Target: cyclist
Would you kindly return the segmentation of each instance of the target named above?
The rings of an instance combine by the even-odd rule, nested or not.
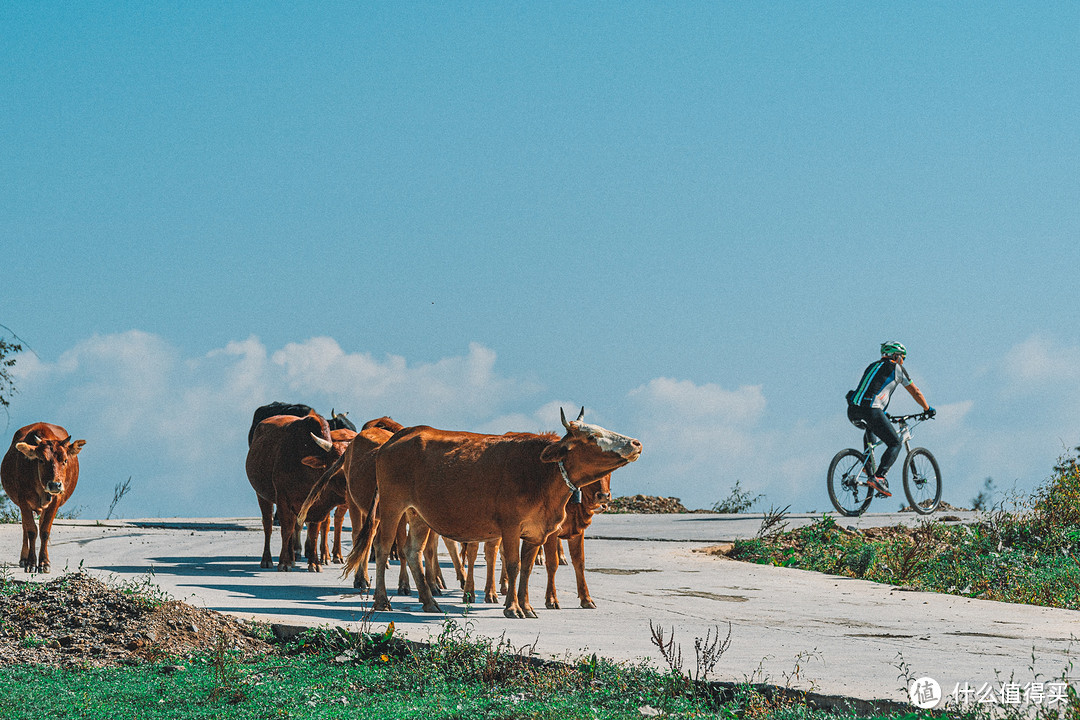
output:
[[[923,394],[913,382],[904,366],[906,348],[899,342],[891,341],[880,344],[881,359],[866,368],[856,389],[848,393],[848,417],[856,426],[864,428],[864,447],[875,443],[875,436],[885,442],[887,446],[874,476],[866,483],[882,497],[891,497],[885,476],[900,453],[902,442],[900,435],[884,413],[897,386],[902,385],[931,418],[937,413],[927,402]]]

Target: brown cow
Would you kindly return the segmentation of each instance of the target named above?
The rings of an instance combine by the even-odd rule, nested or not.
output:
[[[326,470],[321,478],[311,488],[300,510],[299,517],[306,517],[319,502],[319,498],[332,482],[339,469],[346,482],[347,496],[350,506],[355,512],[352,517],[353,539],[353,550],[356,550],[360,528],[370,508],[375,502],[377,494],[375,479],[374,452],[403,427],[388,416],[367,422],[345,450],[340,460]],[[346,566],[343,575],[355,571],[354,588],[367,589],[369,585],[366,559],[362,566],[352,567]],[[370,540],[367,540],[367,552],[370,552]]]
[[[595,513],[601,511],[610,499],[610,473],[596,483],[582,488],[581,503],[568,503],[566,507],[566,516],[558,530],[549,537],[544,546],[544,551],[547,573],[546,607],[550,609],[559,609],[554,580],[560,558],[561,540],[566,539],[577,582],[577,591],[581,607],[595,610],[596,606],[589,593],[584,572],[584,530],[590,526]]]
[[[610,499],[610,473],[597,482],[583,487],[581,503],[566,502],[566,516],[556,531],[549,536],[537,558],[537,565],[543,555],[547,571],[546,608],[559,609],[554,582],[555,572],[560,564],[566,564],[561,555],[561,539],[567,540],[577,580],[578,594],[582,608],[595,608],[584,577],[584,530],[591,524],[593,515],[602,510]],[[494,603],[498,601],[495,585],[495,567],[500,541],[496,540],[485,542],[485,555],[487,566],[485,590],[485,603]],[[474,601],[474,574],[478,543],[466,543],[463,547],[465,575],[462,583],[466,603]],[[505,593],[507,588],[507,576],[504,568],[500,578],[501,591]]]
[[[355,559],[364,559],[346,566],[342,575],[354,574],[353,586],[366,591],[370,587],[367,560],[375,534],[370,532],[362,541],[359,537],[361,525],[370,508],[376,501],[377,491],[374,460],[377,449],[404,426],[387,416],[366,422],[340,459],[330,467],[310,490],[299,514],[299,521],[325,504],[324,495],[332,490],[337,477],[344,476],[348,492],[348,500],[351,507],[354,549],[361,543],[363,551],[358,551]],[[433,588],[444,587],[433,542],[426,549],[426,571]],[[398,595],[409,595],[410,589],[406,564],[402,562],[399,574]],[[404,547],[407,530],[406,522],[400,522],[398,532],[399,546]]]
[[[347,501],[346,479],[340,464],[335,461],[322,475],[331,474],[315,502],[308,506],[305,499],[303,506],[297,513],[297,527],[302,526],[306,518],[308,525],[308,533],[305,548],[309,571],[320,572],[322,565],[328,564],[331,559],[327,541],[331,511],[335,512],[335,521],[338,522],[335,535],[335,545],[336,561],[343,562],[341,551],[340,530]],[[335,429],[329,432],[334,444],[343,446],[342,456],[358,433],[348,429]],[[316,541],[321,541],[321,547],[316,547]],[[339,521],[338,510],[341,510]]]
[[[14,434],[11,444],[0,464],[0,482],[7,495],[20,510],[23,532],[20,566],[27,572],[49,573],[50,569],[48,545],[52,525],[58,510],[69,498],[76,487],[79,471],[78,455],[86,440],[71,441],[69,433],[61,426],[40,422],[23,427]],[[40,534],[40,551],[35,553],[35,543]],[[35,513],[40,514],[40,526],[35,520]]]
[[[313,412],[301,418],[283,415],[267,418],[258,424],[247,456],[246,469],[249,480],[257,494],[263,521],[264,547],[261,565],[265,569],[273,566],[270,548],[274,504],[278,506],[282,544],[278,565],[278,571],[288,571],[295,563],[295,551],[300,529],[296,523],[296,515],[307,496],[310,488],[319,478],[325,469],[340,457],[347,447],[344,442],[333,442],[327,423],[321,416]]]
[[[444,431],[421,425],[398,433],[378,450],[376,457],[380,520],[376,538],[376,583],[374,609],[390,610],[385,584],[385,569],[396,526],[407,512],[410,525],[405,554],[425,612],[441,612],[421,571],[419,556],[431,531],[460,542],[502,540],[509,582],[504,613],[507,617],[537,617],[528,600],[528,576],[539,548],[564,519],[566,501],[573,491],[592,483],[639,457],[643,447],[637,440],[582,422],[585,408],[573,423],[562,417],[566,435],[517,433],[490,435]],[[365,520],[365,532],[372,520]]]

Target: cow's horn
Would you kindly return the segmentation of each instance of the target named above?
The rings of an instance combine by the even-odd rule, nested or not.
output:
[[[312,438],[313,438],[318,446],[324,451],[329,452],[333,447],[333,443],[312,433],[311,434]]]
[[[560,412],[561,422],[565,428],[569,431],[571,429],[566,419],[564,411],[560,406]]]
[[[583,405],[580,412],[575,422],[580,422],[583,418],[585,413],[585,409]]]

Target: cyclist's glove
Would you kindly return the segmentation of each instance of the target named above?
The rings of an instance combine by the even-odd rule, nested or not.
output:
[[[933,407],[929,407],[926,411],[926,415],[930,418],[934,418],[936,415],[936,411]]]

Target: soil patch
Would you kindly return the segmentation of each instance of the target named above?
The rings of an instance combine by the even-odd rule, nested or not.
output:
[[[214,611],[194,607],[178,601],[155,598],[152,586],[111,587],[88,575],[78,572],[46,583],[29,582],[0,578],[0,665],[19,664],[37,664],[64,667],[90,666],[103,667],[183,657],[197,651],[207,652],[221,644],[248,657],[268,652],[270,645],[257,637],[258,627]]]

